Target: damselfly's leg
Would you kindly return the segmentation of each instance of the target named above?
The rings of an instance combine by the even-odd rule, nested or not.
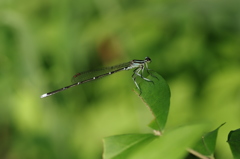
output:
[[[148,65],[140,67],[139,67],[134,70],[133,72],[134,72],[132,76],[132,78],[137,88],[139,89],[140,93],[139,95],[141,95],[142,92],[137,82],[136,81],[136,77],[138,76],[142,78],[144,80],[148,82],[152,82],[154,85],[154,82],[153,81],[149,79],[144,77],[143,74],[145,68],[146,66],[147,73],[156,78],[157,78],[157,77],[151,74],[148,70],[149,70],[147,66]]]
[[[136,68],[134,71],[133,76],[132,74],[132,78],[137,88],[139,89],[140,93],[139,95],[141,95],[141,93],[142,93],[140,88],[136,81],[136,77],[138,77],[136,75],[138,74],[141,69],[142,68]]]
[[[158,78],[148,71],[152,69],[146,69],[147,73],[153,77],[158,79],[159,80]]]
[[[152,82],[152,83],[155,83],[152,80],[150,80],[144,77],[143,77],[142,73],[143,74],[144,67],[140,67],[140,68],[138,68],[138,70],[134,70],[134,74],[135,74],[145,80],[145,81]],[[141,72],[140,71],[141,71]],[[139,72],[140,72],[140,73]]]
[[[142,76],[141,74],[137,73],[135,74],[140,77],[145,80],[145,81],[155,83],[153,81],[149,79]]]
[[[148,74],[149,74],[153,77],[158,79],[159,80],[158,78],[148,71],[152,69],[148,69],[148,65],[146,64],[145,63],[146,70]]]

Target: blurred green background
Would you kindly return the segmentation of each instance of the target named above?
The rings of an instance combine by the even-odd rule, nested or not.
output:
[[[124,71],[97,81],[78,86],[41,100],[40,95],[71,84],[71,77],[79,72],[129,61],[133,59],[144,59],[147,55],[153,60],[149,67],[162,75],[169,84],[172,92],[171,103],[167,128],[171,128],[202,121],[210,123],[209,132],[223,123],[227,122],[220,130],[217,142],[216,155],[218,159],[233,158],[226,140],[229,131],[240,128],[240,1],[226,0],[193,0],[189,1],[131,0],[24,0],[0,0],[0,127],[0,158],[7,159],[35,159],[40,158],[55,159],[94,159],[101,158],[102,152],[102,138],[108,136],[129,133],[147,133],[152,131],[146,126],[152,119],[151,114],[137,95],[133,92],[134,84],[131,79],[132,71]]]

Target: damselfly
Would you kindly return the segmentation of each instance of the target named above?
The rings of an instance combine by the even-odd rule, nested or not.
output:
[[[148,57],[146,57],[145,60],[133,60],[129,62],[125,63],[110,67],[107,67],[100,69],[78,73],[77,74],[73,76],[73,82],[76,82],[73,84],[54,91],[41,95],[41,98],[47,97],[62,91],[81,84],[88,82],[107,76],[123,70],[129,70],[135,68],[135,69],[133,72],[132,78],[137,88],[139,89],[141,95],[141,90],[139,86],[136,81],[136,77],[138,76],[145,80],[145,81],[152,82],[154,82],[144,77],[143,78],[143,73],[145,69],[149,75],[156,77],[150,73],[147,64],[151,62],[151,59]]]

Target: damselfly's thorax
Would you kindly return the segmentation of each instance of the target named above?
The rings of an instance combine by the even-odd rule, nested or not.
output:
[[[145,60],[134,60],[130,61],[133,63],[131,64],[136,63],[142,64],[149,63],[151,62],[151,59],[149,57],[145,57]]]

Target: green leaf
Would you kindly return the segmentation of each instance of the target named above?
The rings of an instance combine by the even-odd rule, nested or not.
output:
[[[209,156],[209,157],[213,155],[215,150],[217,135],[218,137],[218,132],[219,128],[223,126],[226,123],[221,124],[217,129],[216,129],[208,133],[203,136],[202,136],[201,140],[198,141],[198,142],[193,149],[194,150],[190,150],[191,153],[196,156],[200,155],[203,156]]]
[[[233,155],[235,159],[240,159],[240,129],[235,130],[231,131],[230,132],[228,136],[228,141],[226,142],[228,142],[231,149]]]
[[[104,138],[103,143],[104,141],[104,149],[103,158],[106,159],[124,159],[128,156],[137,148],[151,141],[157,137],[152,134],[127,134],[125,135],[120,135],[108,137]]]
[[[164,79],[158,73],[154,72],[151,74],[154,76],[149,75],[148,78],[149,79],[153,81],[154,82],[143,81],[139,83],[142,92],[141,95],[142,100],[143,100],[150,109],[155,118],[157,124],[150,124],[150,127],[154,128],[154,129],[162,131],[164,128],[166,124],[169,110],[170,102],[170,90],[168,85]],[[139,93],[139,91],[136,87],[135,91],[136,89]]]
[[[185,157],[187,153],[186,148],[193,146],[201,136],[203,132],[206,128],[206,126],[202,124],[195,124],[197,125],[192,125],[188,126],[180,127],[169,132],[165,132],[164,134],[147,145],[143,147],[131,156],[129,159],[157,159],[161,158],[166,159],[176,159],[183,158]]]
[[[152,120],[148,125],[149,127],[155,130],[159,130],[159,126],[157,121],[156,120],[157,119]]]

